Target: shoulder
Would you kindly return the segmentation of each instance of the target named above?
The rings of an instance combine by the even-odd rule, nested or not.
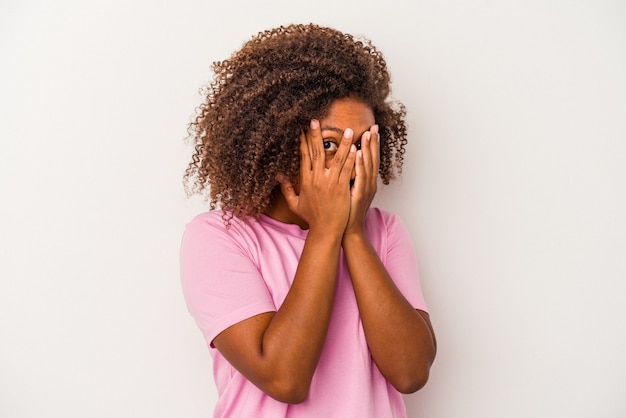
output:
[[[181,241],[179,254],[180,258],[181,274],[184,282],[203,281],[207,272],[213,275],[221,269],[228,269],[235,265],[240,266],[253,260],[253,254],[258,246],[250,239],[250,235],[245,229],[246,223],[238,219],[232,218],[229,224],[225,223],[222,211],[212,211],[196,215],[186,226]]]
[[[376,207],[372,207],[368,212],[365,221],[366,228],[372,232],[379,231],[387,231],[392,230],[398,227],[404,228],[404,224],[398,215],[389,211]]]
[[[182,240],[183,248],[190,248],[211,247],[216,249],[229,243],[240,243],[245,235],[244,231],[246,224],[241,220],[237,218],[231,218],[227,224],[224,212],[220,210],[216,210],[198,214],[187,223],[184,229]]]
[[[219,210],[197,214],[186,226],[183,235],[183,245],[195,247],[210,247],[217,251],[222,251],[236,248],[245,253],[254,253],[256,249],[260,249],[270,242],[281,242],[282,238],[289,235],[289,231],[284,229],[294,225],[282,225],[269,219],[258,219],[250,218],[243,220]]]
[[[229,214],[219,210],[212,211],[201,213],[192,218],[185,226],[185,234],[203,233],[220,234],[235,236],[239,234],[243,230],[249,227],[248,223],[238,218],[229,216]]]
[[[371,243],[377,250],[381,254],[399,247],[408,247],[412,240],[409,231],[400,216],[392,212],[378,208],[370,208],[365,220],[365,227],[366,233]]]
[[[193,230],[197,229],[210,228],[226,229],[226,225],[224,219],[225,215],[223,211],[219,210],[205,212],[195,215],[186,225],[186,230]]]

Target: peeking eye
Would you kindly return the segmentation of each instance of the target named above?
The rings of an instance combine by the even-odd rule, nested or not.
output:
[[[361,148],[361,141],[357,141],[359,142],[355,143],[355,146],[357,150],[360,150]]]
[[[337,144],[331,141],[323,141],[323,144],[325,151],[329,152],[333,152],[337,150]]]

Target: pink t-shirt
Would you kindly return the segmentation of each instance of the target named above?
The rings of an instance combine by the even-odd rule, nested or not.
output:
[[[373,361],[367,346],[345,258],[341,254],[335,299],[327,336],[321,357],[313,377],[307,400],[299,404],[286,404],[271,398],[249,381],[225,360],[212,344],[213,339],[226,328],[260,313],[275,311],[280,307],[290,288],[308,231],[294,224],[285,224],[266,216],[245,223],[234,217],[229,229],[225,228],[220,210],[197,215],[186,227],[181,246],[181,271],[182,287],[188,308],[203,333],[213,357],[214,375],[219,397],[214,413],[215,417],[262,417],[367,418],[406,417],[406,411],[401,395],[384,378]],[[398,217],[381,209],[371,208],[365,222],[367,236],[400,291],[416,309],[427,310],[420,288],[415,254],[410,237],[404,225]]]

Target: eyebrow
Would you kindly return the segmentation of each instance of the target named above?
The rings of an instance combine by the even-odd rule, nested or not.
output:
[[[336,132],[342,135],[344,131],[343,130],[336,127],[328,126],[326,126],[321,128],[321,131],[331,131]]]

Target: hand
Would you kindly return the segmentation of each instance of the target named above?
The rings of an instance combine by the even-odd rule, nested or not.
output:
[[[297,194],[292,183],[285,179],[281,180],[281,189],[290,210],[302,219],[309,225],[310,231],[319,230],[343,236],[351,211],[350,180],[356,158],[356,148],[352,143],[353,133],[351,129],[346,129],[340,144],[332,159],[327,162],[320,128],[318,120],[312,120],[308,131],[300,135],[300,145],[301,163],[298,188]]]
[[[369,130],[362,134],[361,141],[361,149],[357,152],[355,164],[356,175],[353,186],[350,193],[350,199],[351,205],[349,218],[344,235],[355,233],[363,233],[365,217],[377,190],[377,178],[380,162],[380,151],[378,125],[373,125]]]

